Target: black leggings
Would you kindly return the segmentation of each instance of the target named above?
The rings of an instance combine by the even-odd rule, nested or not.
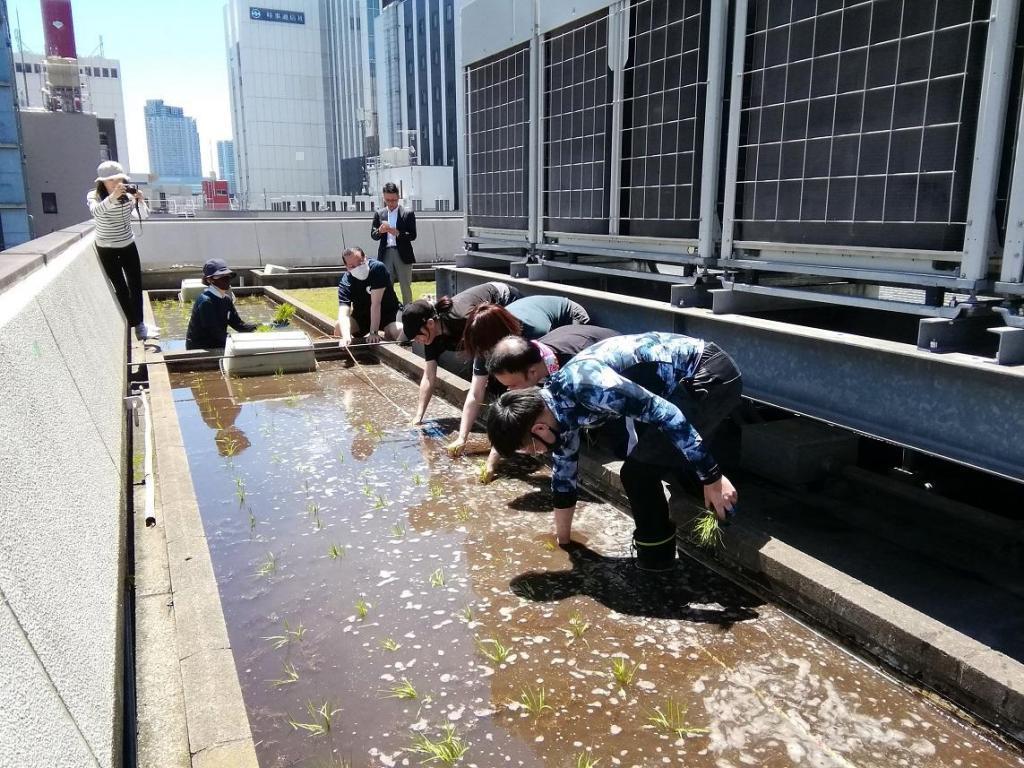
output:
[[[634,535],[638,541],[649,542],[660,541],[674,532],[662,483],[663,479],[674,478],[690,493],[702,497],[702,485],[684,457],[665,435],[656,429],[637,424],[639,440],[635,449],[625,460],[620,471],[620,478],[630,504],[636,528]],[[740,402],[742,389],[741,376],[732,359],[714,344],[708,342],[693,380],[679,382],[669,401],[677,406],[706,443],[719,425]]]
[[[96,250],[102,265],[111,283],[119,303],[131,327],[137,326],[143,322],[143,301],[140,257],[135,243],[133,242],[126,246],[111,248],[97,245]]]

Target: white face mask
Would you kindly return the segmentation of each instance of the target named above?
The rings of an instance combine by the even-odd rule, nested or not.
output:
[[[350,269],[350,274],[356,279],[362,281],[366,280],[369,276],[370,268],[368,263],[364,263]]]

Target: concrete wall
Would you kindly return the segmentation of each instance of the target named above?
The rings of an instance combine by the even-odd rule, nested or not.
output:
[[[360,246],[373,256],[376,252],[376,243],[368,236],[373,214],[366,214],[360,219],[288,219],[266,220],[242,219],[153,219],[145,222],[138,243],[144,270],[166,269],[176,266],[201,266],[208,258],[226,258],[235,268],[261,266],[270,263],[286,266],[335,266],[340,264],[342,251],[349,246]],[[462,218],[417,218],[418,237],[413,246],[419,263],[453,262],[455,253],[463,250],[464,222]]]
[[[16,267],[14,278],[0,283],[0,421],[6,438],[0,451],[0,670],[0,765],[4,768],[116,766],[120,763],[121,715],[121,646],[126,474],[123,397],[126,385],[125,322],[93,252],[91,238],[80,229],[24,244],[21,253],[0,253],[0,276],[9,262]],[[23,265],[32,245],[48,254],[26,273]]]
[[[38,237],[90,219],[90,215],[86,204],[86,195],[95,185],[96,171],[100,156],[98,123],[95,115],[80,113],[56,113],[37,111],[22,111],[21,115],[29,212],[32,218],[33,234]],[[56,194],[57,213],[43,213],[42,193]]]

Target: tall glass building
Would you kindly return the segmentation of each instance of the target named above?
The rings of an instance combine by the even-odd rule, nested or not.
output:
[[[7,6],[5,0],[0,0],[0,75],[0,250],[15,246],[31,239],[24,170],[23,166],[17,96],[14,80],[14,62],[12,54]]]
[[[231,140],[219,140],[217,144],[218,178],[228,181],[228,189],[230,194],[235,194],[237,187],[237,168],[235,156],[234,142]]]
[[[150,171],[158,176],[188,179],[201,179],[202,171],[199,138],[195,119],[185,115],[182,108],[168,105],[161,100],[148,100],[144,108]]]

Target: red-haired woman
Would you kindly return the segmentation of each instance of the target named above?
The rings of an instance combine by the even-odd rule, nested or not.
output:
[[[489,303],[479,304],[468,314],[462,340],[462,351],[473,359],[473,371],[470,390],[464,403],[458,436],[448,446],[449,453],[456,456],[461,454],[483,402],[489,378],[486,366],[486,357],[499,341],[509,335],[521,336],[533,340],[545,335],[553,329],[567,325],[587,325],[590,320],[588,313],[581,305],[564,297],[554,296],[530,296],[513,302],[504,307]]]

